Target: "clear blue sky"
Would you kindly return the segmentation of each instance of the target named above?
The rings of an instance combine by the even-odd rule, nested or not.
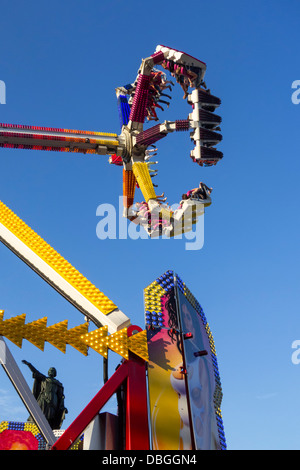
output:
[[[214,168],[201,169],[190,161],[191,142],[186,134],[173,134],[159,145],[159,172],[156,181],[171,203],[179,201],[181,193],[203,181],[214,188],[212,205],[205,213],[205,244],[200,251],[185,251],[185,240],[99,240],[96,235],[96,209],[101,202],[117,205],[122,189],[121,169],[108,165],[107,158],[9,149],[0,151],[1,199],[120,307],[134,323],[144,327],[143,288],[168,269],[174,269],[186,283],[203,307],[215,340],[224,396],[222,410],[228,449],[300,449],[299,410],[300,366],[292,363],[292,342],[300,338],[299,265],[299,190],[300,106],[291,103],[292,82],[299,79],[299,2],[274,0],[173,2],[93,1],[12,2],[7,0],[0,3],[0,79],[7,84],[7,104],[0,106],[1,122],[112,132],[120,132],[114,88],[134,80],[142,58],[153,53],[157,44],[164,44],[185,51],[207,63],[206,81],[212,92],[221,97],[222,132],[224,139],[219,147],[225,158]],[[68,318],[70,328],[83,322],[82,316],[6,248],[0,245],[0,308],[6,310],[5,319],[25,312],[29,322],[47,315],[49,325]],[[22,350],[7,342],[31,387],[31,372],[20,362],[24,358],[46,373],[54,364],[65,387],[68,426],[102,385],[102,359],[94,352],[86,358],[69,346],[65,355],[47,343],[44,353],[25,341]],[[4,373],[0,371],[0,420],[27,420],[27,414]],[[161,120],[186,118],[189,108],[183,101],[181,90],[176,90],[169,110],[160,114]],[[118,360],[114,355],[111,360],[112,368]]]

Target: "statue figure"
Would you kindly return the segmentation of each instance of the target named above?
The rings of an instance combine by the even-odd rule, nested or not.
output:
[[[55,378],[57,374],[55,367],[51,367],[48,372],[48,377],[41,373],[31,364],[24,360],[22,362],[27,365],[32,372],[34,380],[33,389],[33,394],[50,425],[51,429],[60,429],[66,414],[69,411],[65,408],[64,401],[64,389],[62,384]],[[27,421],[33,421],[30,416]]]

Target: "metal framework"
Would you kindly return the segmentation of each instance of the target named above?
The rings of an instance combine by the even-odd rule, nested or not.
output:
[[[131,357],[131,360],[124,362],[109,379],[95,396],[52,447],[53,450],[68,450],[80,436],[93,419],[94,419],[113,394],[124,384],[126,388],[126,441],[125,450],[148,450],[150,445],[148,423],[148,410],[146,380],[146,366],[144,362]]]

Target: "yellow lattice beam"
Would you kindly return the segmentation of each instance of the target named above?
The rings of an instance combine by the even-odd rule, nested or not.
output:
[[[87,298],[104,313],[109,313],[117,307],[115,304],[80,273],[36,233],[29,227],[0,200],[0,222],[14,234],[20,240],[57,272],[83,295]]]
[[[134,174],[146,202],[148,203],[149,199],[156,199],[156,195],[152,181],[149,171],[147,163],[143,162],[135,162],[132,166],[132,170]]]

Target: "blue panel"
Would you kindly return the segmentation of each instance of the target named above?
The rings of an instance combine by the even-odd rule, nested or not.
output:
[[[126,95],[119,95],[117,99],[118,105],[119,116],[120,122],[120,127],[122,128],[123,125],[127,125],[129,120],[130,112],[130,107]]]

